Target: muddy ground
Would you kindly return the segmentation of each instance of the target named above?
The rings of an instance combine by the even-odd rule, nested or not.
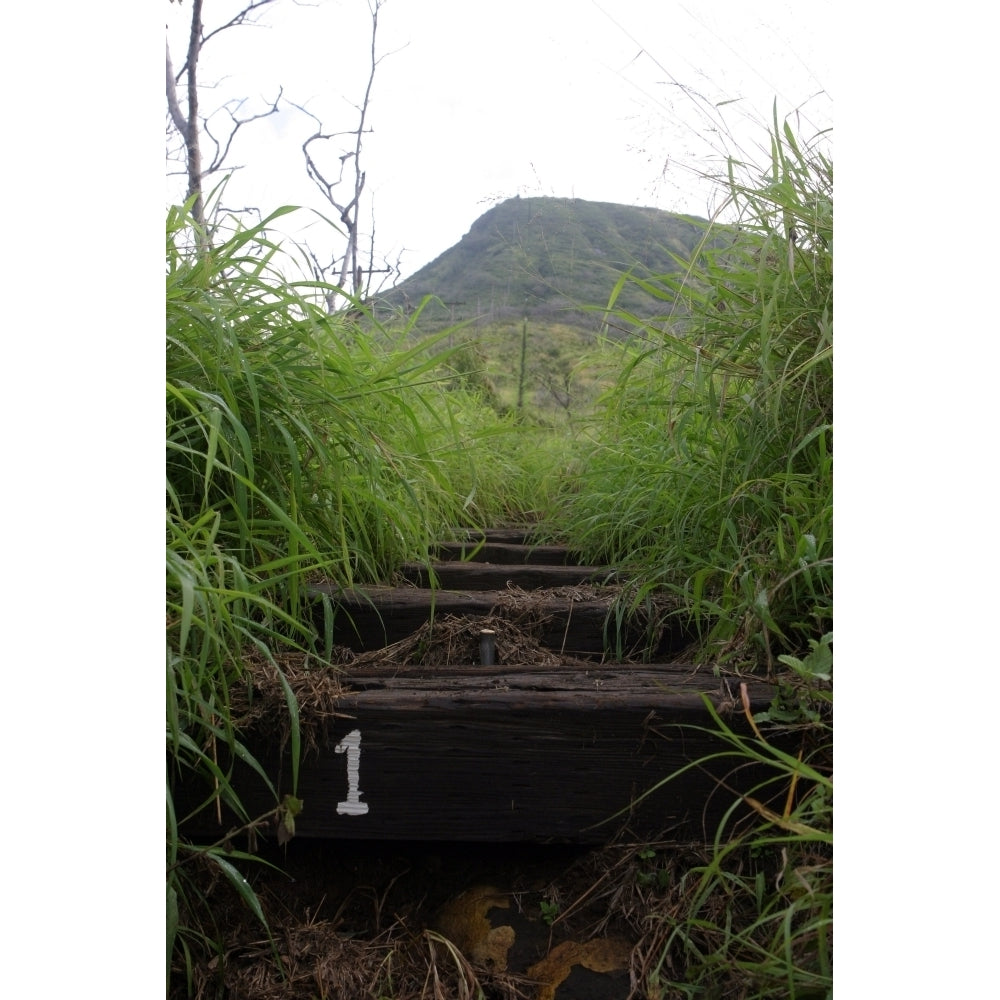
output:
[[[623,837],[618,843],[597,849],[571,845],[423,843],[293,840],[283,848],[265,847],[259,855],[272,865],[252,865],[245,868],[271,927],[273,948],[258,921],[222,877],[209,878],[207,895],[218,926],[226,928],[228,949],[225,959],[199,962],[191,984],[197,997],[366,1000],[477,998],[488,1000],[622,1000],[649,995],[642,987],[647,972],[662,960],[664,904],[681,871],[705,860],[703,852],[695,846],[634,843]],[[180,968],[174,997],[187,995]],[[278,969],[274,951],[280,956],[285,978]]]

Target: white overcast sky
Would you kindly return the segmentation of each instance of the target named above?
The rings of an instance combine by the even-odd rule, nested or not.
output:
[[[765,163],[766,125],[775,99],[781,115],[798,111],[797,131],[805,140],[832,124],[832,15],[828,2],[699,3],[695,0],[509,0],[502,4],[457,0],[386,0],[379,14],[376,72],[363,155],[367,179],[363,230],[374,216],[377,252],[401,264],[404,278],[457,242],[480,214],[504,197],[547,195],[652,206],[707,216],[714,206],[713,188],[695,175],[718,169],[723,137]],[[230,29],[206,44],[200,69],[205,113],[233,98],[247,98],[246,110],[259,110],[283,88],[285,98],[310,109],[330,132],[353,129],[367,78],[371,26],[367,0],[321,0],[311,5],[281,0],[261,10],[257,25]],[[234,145],[231,163],[244,165],[229,184],[224,204],[254,206],[266,212],[286,203],[330,211],[305,175],[301,146],[316,124],[285,103],[281,115],[246,126]],[[175,67],[182,64],[190,5],[166,4]],[[303,212],[283,226],[321,252],[332,235]],[[244,5],[233,0],[205,0],[206,31],[224,22]],[[326,163],[332,171],[338,150],[329,150]]]

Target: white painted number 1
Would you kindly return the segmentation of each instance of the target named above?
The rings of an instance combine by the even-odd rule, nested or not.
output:
[[[359,776],[361,732],[358,728],[349,733],[336,745],[335,752],[341,754],[347,752],[347,766],[348,788],[347,799],[337,804],[337,813],[349,815],[366,815],[369,809],[368,804],[360,802],[360,796],[364,793],[359,790]]]

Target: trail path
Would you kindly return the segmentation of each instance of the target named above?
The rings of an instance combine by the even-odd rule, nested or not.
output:
[[[304,803],[294,838],[271,859],[281,871],[261,871],[254,885],[279,927],[297,976],[310,985],[327,975],[331,994],[350,999],[374,952],[389,951],[401,976],[407,962],[423,963],[458,995],[479,995],[456,978],[477,976],[488,998],[543,1000],[623,1000],[631,995],[630,971],[657,957],[636,959],[643,942],[643,905],[692,861],[691,844],[703,841],[731,800],[708,771],[695,769],[655,790],[669,774],[718,747],[694,729],[709,722],[702,695],[740,720],[739,685],[675,660],[690,638],[677,626],[649,629],[649,609],[622,604],[628,585],[614,567],[583,565],[567,547],[533,543],[528,529],[501,528],[441,543],[432,564],[406,565],[393,586],[345,589],[321,582],[315,589],[332,618],[333,642],[350,648],[355,659],[345,667],[333,725],[318,753],[304,756],[297,793]],[[324,966],[314,937],[321,932],[329,938],[323,948],[356,968]],[[772,690],[755,682],[746,689],[755,709],[768,704]],[[267,762],[268,773],[287,773],[287,751]],[[245,799],[250,815],[266,812],[267,799]],[[470,965],[463,973],[450,947],[454,946]]]

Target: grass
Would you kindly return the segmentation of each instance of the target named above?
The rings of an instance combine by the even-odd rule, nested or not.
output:
[[[732,989],[747,1000],[826,997],[832,989],[833,867],[831,729],[828,718],[797,728],[798,752],[791,752],[788,730],[769,740],[747,708],[748,732],[740,732],[723,720],[706,696],[706,711],[713,725],[707,730],[722,737],[723,748],[709,758],[693,762],[667,778],[661,785],[692,768],[725,761],[737,772],[754,765],[758,783],[748,793],[734,795],[703,864],[691,866],[662,896],[661,913],[652,917],[654,928],[646,944],[643,975],[648,996],[693,997],[728,994]]]
[[[682,270],[641,282],[669,306],[662,317],[645,323],[611,305],[610,316],[641,328],[641,336],[608,348],[618,355],[618,381],[602,400],[600,419],[578,482],[566,493],[556,522],[559,530],[594,561],[629,566],[640,583],[636,600],[657,589],[674,593],[701,634],[700,659],[773,671],[776,655],[807,653],[810,641],[829,631],[832,608],[832,164],[820,153],[802,149],[789,128],[774,122],[771,168],[756,178],[750,166],[730,162],[728,206],[739,220],[723,242],[716,227],[707,226],[701,250]]]
[[[267,227],[285,208],[254,228],[217,228],[211,240],[193,221],[189,206],[168,212],[166,236],[166,528],[167,966],[189,973],[198,955],[223,953],[224,944],[202,887],[206,868],[231,882],[253,913],[261,910],[243,874],[255,855],[230,848],[231,835],[211,844],[189,843],[175,793],[180,784],[196,791],[197,806],[251,836],[268,822],[290,837],[298,804],[294,796],[301,749],[297,702],[274,654],[290,650],[306,651],[322,665],[331,655],[308,595],[308,579],[317,573],[346,585],[384,580],[405,560],[427,559],[428,547],[454,525],[480,526],[517,515],[532,475],[517,465],[529,438],[514,420],[501,418],[472,387],[456,385],[446,352],[434,352],[434,342],[364,336],[344,315],[329,315],[319,304],[323,287],[285,277],[293,262],[267,237]],[[293,792],[282,801],[232,722],[231,694],[243,681],[247,652],[268,658],[284,685],[290,735]],[[232,781],[237,763],[248,768],[275,798],[267,816],[248,816]]]
[[[294,789],[264,817],[247,815],[231,780],[238,761],[275,793],[232,722],[230,706],[249,649],[276,664],[281,650],[307,651],[321,664],[331,653],[312,615],[307,582],[317,572],[347,585],[384,579],[404,561],[427,558],[428,546],[449,527],[536,517],[593,563],[613,563],[630,573],[636,605],[664,592],[700,635],[694,658],[729,673],[765,672],[778,682],[774,704],[738,729],[705,705],[733,769],[753,764],[763,776],[750,794],[736,795],[704,862],[687,871],[649,918],[651,930],[641,969],[648,996],[825,997],[831,988],[832,916],[832,162],[774,117],[767,168],[730,160],[726,180],[732,224],[708,223],[699,251],[659,277],[623,276],[663,303],[662,316],[640,320],[612,296],[608,321],[639,334],[604,347],[615,376],[594,417],[557,431],[536,413],[509,411],[469,346],[448,330],[427,340],[413,336],[420,310],[400,329],[359,327],[320,308],[322,286],[286,278],[287,263],[262,226],[219,235],[207,250],[186,209],[173,209],[167,219],[167,970],[189,978],[195,961],[225,957],[225,929],[215,925],[205,872],[225,881],[263,925],[263,913],[244,875],[256,855],[231,848],[232,838],[196,845],[185,838],[173,795],[180,781],[199,789],[199,808],[225,814],[249,836],[267,819],[283,836],[292,835],[298,805]],[[301,753],[296,700],[285,680],[293,776]]]
[[[569,484],[548,526],[591,561],[627,567],[633,581],[632,608],[665,591],[699,638],[690,655],[718,672],[764,672],[778,684],[774,703],[738,733],[706,705],[734,772],[753,765],[765,774],[752,794],[734,796],[704,863],[693,867],[650,909],[650,933],[640,965],[646,995],[653,997],[825,998],[832,995],[832,820],[833,424],[832,401],[833,245],[833,169],[821,143],[803,144],[776,114],[770,130],[770,162],[764,170],[730,158],[724,183],[729,224],[707,224],[701,247],[680,269],[651,279],[623,275],[618,290],[635,283],[663,304],[662,316],[646,322],[611,298],[609,326],[638,329],[638,336],[606,345],[618,368]]]

